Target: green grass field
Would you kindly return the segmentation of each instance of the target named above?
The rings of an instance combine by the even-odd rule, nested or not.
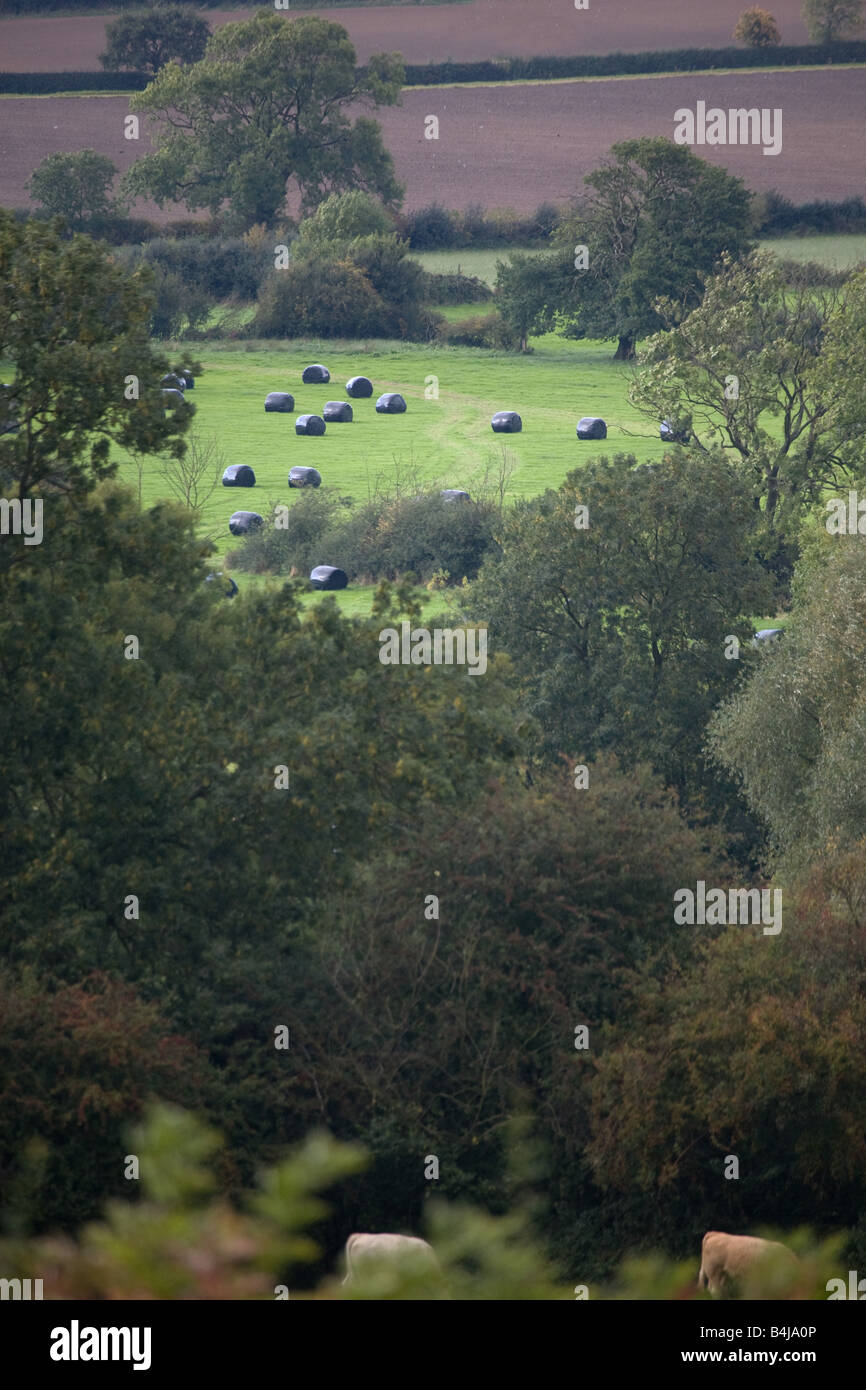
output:
[[[546,246],[536,247],[508,246],[489,249],[472,248],[411,253],[430,273],[454,273],[459,271],[468,276],[474,276],[493,286],[496,279],[496,263],[500,260],[506,260],[510,254],[519,252],[531,255],[539,255],[550,249]]]
[[[760,242],[762,247],[772,251],[781,258],[803,262],[814,261],[835,269],[846,269],[860,263],[866,263],[866,234],[838,234],[840,235],[790,236]]]
[[[505,449],[514,466],[510,495],[531,495],[560,484],[567,472],[595,454],[629,451],[642,460],[660,457],[663,450],[657,429],[629,406],[626,396],[631,367],[612,361],[612,343],[571,343],[554,337],[539,339],[531,356],[400,344],[221,344],[193,350],[205,368],[190,396],[197,408],[194,430],[218,440],[226,463],[249,463],[256,473],[255,489],[217,488],[203,512],[204,529],[215,537],[220,557],[237,544],[228,532],[228,519],[235,509],[255,510],[267,517],[274,502],[291,503],[298,494],[286,485],[290,466],[309,463],[320,470],[325,485],[362,500],[379,484],[414,474],[423,482],[474,489],[487,469],[494,473]],[[324,437],[300,437],[293,430],[296,414],[320,411],[326,400],[345,398],[345,381],[353,374],[369,375],[375,387],[374,399],[354,401],[354,423],[328,426]],[[147,461],[142,478],[142,501],[148,505],[170,495],[157,459]],[[608,440],[601,443],[578,442],[574,426],[585,414],[599,414],[608,422]],[[520,435],[493,435],[489,419],[498,409],[516,409],[525,425]],[[375,398],[384,391],[401,391],[409,406],[405,416],[376,415]],[[296,407],[291,415],[265,414],[263,401],[270,390],[291,391]],[[304,364],[325,362],[333,378],[328,386],[303,386],[300,379]],[[130,460],[121,469],[122,478],[137,489],[138,471]]]
[[[837,235],[774,238],[760,241],[759,245],[782,258],[804,261],[814,261],[835,268],[845,268],[866,261],[866,234],[841,234]],[[543,254],[548,247],[529,247],[507,246],[493,249],[468,249],[412,253],[428,271],[436,273],[451,273],[461,270],[463,274],[476,277],[493,286],[495,282],[497,261],[506,260],[513,251],[537,256]]]

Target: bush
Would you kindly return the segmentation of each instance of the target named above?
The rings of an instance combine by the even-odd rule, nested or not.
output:
[[[508,350],[517,349],[520,345],[519,335],[510,328],[498,311],[487,314],[474,316],[452,323],[444,322],[439,331],[440,340],[452,344],[464,346],[494,348]]]
[[[389,310],[363,271],[348,260],[311,259],[293,262],[287,269],[272,273],[263,283],[259,292],[256,314],[249,328],[249,337],[367,337],[386,336],[390,319]]]
[[[215,301],[234,296],[246,300],[253,300],[265,275],[273,265],[271,245],[266,251],[258,250],[243,238],[210,238],[192,235],[181,238],[156,237],[144,247],[131,247],[121,253],[121,259],[131,266],[140,262],[157,266],[179,277],[190,287],[200,291]]]
[[[320,488],[300,491],[295,495],[288,511],[288,525],[278,529],[271,520],[258,530],[250,533],[228,557],[233,568],[247,572],[289,575],[293,569],[306,576],[315,564],[324,563],[322,556],[328,552],[324,537],[334,530],[343,511],[350,503],[350,499],[340,497],[325,486]]]
[[[179,337],[187,330],[195,330],[205,323],[210,313],[211,303],[202,290],[184,281],[182,277],[158,264],[152,264],[148,269],[153,305],[148,330],[153,337],[162,339]]]
[[[424,297],[426,302],[432,304],[457,304],[483,302],[492,299],[493,291],[485,281],[473,276],[467,276],[458,271],[447,273],[426,272],[424,280]]]
[[[421,583],[446,574],[453,585],[475,576],[492,539],[498,511],[492,502],[450,503],[443,501],[437,489],[413,496],[383,495],[356,506],[323,486],[314,492],[300,492],[289,507],[287,528],[278,530],[272,525],[244,539],[230,558],[234,568],[244,571],[288,574],[294,570],[304,576],[324,558],[345,570],[351,579],[395,579],[411,573]]]
[[[425,299],[426,273],[419,262],[407,256],[407,245],[395,236],[373,235],[354,240],[347,251],[353,264],[361,270],[387,307],[388,314],[383,331],[383,336],[416,338],[424,336],[422,317],[422,305]]]
[[[260,288],[258,310],[249,331],[251,336],[388,337],[422,339],[432,336],[436,328],[435,320],[423,308],[427,288],[424,268],[406,255],[406,244],[393,235],[374,235],[339,244],[330,258],[309,252],[292,261],[287,269],[272,273]]]
[[[758,7],[750,7],[741,14],[733,34],[734,38],[752,47],[763,47],[781,44],[781,35],[773,15]]]
[[[392,220],[380,202],[368,193],[358,190],[342,194],[333,194],[321,202],[313,215],[302,220],[298,229],[298,249],[319,248],[349,242],[361,237],[390,235],[393,230]]]
[[[406,235],[411,249],[432,250],[446,248],[454,246],[457,232],[457,217],[436,202],[407,215],[406,220]]]

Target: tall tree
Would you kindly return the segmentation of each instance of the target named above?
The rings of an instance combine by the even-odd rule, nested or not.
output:
[[[541,749],[548,758],[562,753],[582,759],[610,749],[629,761],[647,761],[691,803],[730,816],[731,831],[750,840],[755,830],[745,823],[730,781],[724,785],[706,766],[701,747],[707,718],[733,680],[740,662],[730,658],[727,639],[735,635],[744,647],[753,631],[747,616],[770,602],[768,578],[754,557],[755,514],[747,490],[723,460],[680,450],[656,465],[637,467],[631,455],[597,459],[570,473],[558,491],[514,505],[500,529],[498,551],[488,558],[467,596],[467,612],[488,622],[514,663],[529,711],[542,725]]]
[[[106,26],[107,47],[98,60],[106,70],[115,70],[128,68],[154,76],[167,62],[194,63],[202,58],[211,29],[206,20],[181,5],[157,4],[145,11],[122,14]]]
[[[706,453],[722,445],[736,462],[771,522],[785,521],[791,512],[815,500],[826,485],[838,486],[863,457],[861,434],[851,427],[864,417],[861,394],[851,379],[852,334],[866,332],[863,291],[854,286],[837,289],[789,287],[770,253],[756,252],[736,264],[725,258],[722,272],[708,282],[702,304],[683,318],[680,302],[660,299],[656,309],[666,329],[648,341],[629,398],[652,419],[671,418],[690,430],[694,448]],[[831,363],[822,361],[832,351]]]
[[[519,335],[521,351],[527,352],[529,334],[546,331],[553,327],[555,316],[550,307],[558,298],[553,288],[557,277],[567,284],[567,277],[562,267],[561,258],[556,256],[532,256],[525,253],[512,253],[507,261],[497,261],[497,273],[495,289],[496,304],[504,320]]]
[[[769,827],[771,846],[783,870],[792,877],[803,864],[859,845],[866,822],[866,796],[862,774],[862,748],[866,732],[866,568],[861,535],[824,535],[821,550],[797,567],[791,620],[784,639],[768,649],[743,685],[720,709],[711,724],[710,746],[720,765],[740,780],[750,805]]]
[[[118,171],[111,159],[90,149],[72,153],[57,153],[46,156],[37,167],[28,182],[27,187],[39,210],[49,217],[64,216],[71,231],[98,232],[105,219],[119,213],[124,209],[109,193]]]
[[[227,203],[238,224],[271,223],[284,211],[288,194],[299,192],[303,210],[310,211],[329,193],[364,188],[392,206],[402,197],[378,123],[368,116],[354,114],[360,106],[374,109],[399,102],[404,67],[397,54],[373,54],[362,73],[356,70],[356,53],[343,27],[310,15],[289,21],[271,11],[244,22],[225,25],[209,39],[204,59],[187,70],[171,64],[130,105],[156,121],[156,152],[137,161],[127,173],[127,186],[134,195],[150,195],[161,205],[171,199],[215,213]]]
[[[116,471],[110,455],[111,442],[140,453],[181,455],[192,406],[166,416],[158,384],[168,362],[154,352],[147,330],[150,308],[146,277],[139,272],[128,275],[113,260],[107,249],[82,236],[64,240],[60,223],[17,222],[10,213],[0,210],[0,357],[12,363],[14,372],[5,405],[17,422],[17,432],[0,436],[0,471],[7,486],[15,486],[21,499],[38,487],[82,491]],[[4,562],[23,551],[3,545]]]
[[[851,37],[861,30],[864,20],[864,0],[804,0],[803,13],[810,37],[817,43],[828,43]]]
[[[742,181],[696,157],[689,149],[665,138],[640,138],[615,144],[607,163],[584,179],[590,191],[576,215],[563,221],[557,232],[561,272],[554,285],[557,295],[565,286],[564,298],[549,300],[567,337],[617,338],[617,360],[633,358],[637,339],[654,332],[662,325],[653,304],[660,295],[675,299],[686,311],[700,302],[704,276],[711,272],[725,250],[738,257],[750,244],[750,197]]]
[[[593,1083],[592,1136],[587,1148],[597,1182],[611,1198],[628,1194],[665,1212],[671,1246],[677,1241],[677,1226],[691,1230],[805,1223],[829,1230],[856,1225],[860,1259],[866,1246],[866,1229],[861,1216],[866,1198],[866,1026],[863,842],[854,871],[815,874],[798,895],[785,894],[782,935],[764,938],[760,929],[735,925],[704,945],[703,957],[659,989],[649,979],[638,988],[639,1002],[626,1027],[612,1028]],[[726,1154],[749,1154],[740,1181],[726,1181]]]

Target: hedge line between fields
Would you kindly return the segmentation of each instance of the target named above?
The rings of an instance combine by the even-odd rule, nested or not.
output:
[[[563,78],[644,75],[666,72],[686,72],[716,68],[756,68],[866,62],[866,41],[857,40],[825,45],[816,44],[747,49],[732,46],[719,49],[683,49],[629,54],[617,53],[603,55],[555,56],[470,62],[454,62],[406,66],[406,86],[432,85],[450,82],[487,82],[543,80]]]
[[[563,57],[514,58],[498,61],[452,62],[406,66],[405,86],[434,85],[450,83],[525,81],[565,78],[648,75],[664,72],[691,72],[716,68],[758,68],[866,62],[866,41],[854,40],[828,45],[806,45],[760,48],[684,49],[631,54],[586,55]],[[61,91],[96,90],[141,91],[149,79],[138,72],[78,72],[0,73],[0,94],[48,94]]]
[[[147,85],[150,79],[146,74],[130,72],[110,72],[100,70],[96,71],[8,73],[0,72],[0,94],[48,95],[60,92],[91,91],[141,91]]]

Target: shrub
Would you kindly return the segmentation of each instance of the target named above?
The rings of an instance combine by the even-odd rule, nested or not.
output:
[[[198,329],[208,318],[212,304],[204,292],[183,280],[180,276],[157,263],[148,267],[153,305],[149,327],[150,334],[156,338],[177,338],[187,329]]]
[[[343,194],[332,194],[320,204],[313,215],[301,221],[298,230],[299,248],[319,248],[352,241],[359,237],[386,236],[393,232],[392,220],[380,202],[367,192],[354,190]]]
[[[298,491],[288,509],[288,526],[277,528],[273,523],[273,507],[264,527],[248,535],[228,558],[233,568],[252,573],[268,573],[288,575],[293,568],[304,575],[328,553],[324,537],[334,530],[339,516],[350,503],[350,499],[340,497],[326,487]]]
[[[492,299],[493,291],[487,283],[477,277],[465,275],[459,271],[444,273],[426,272],[424,280],[424,297],[427,302],[433,304],[457,304],[483,302]]]
[[[750,47],[763,47],[781,43],[781,35],[773,15],[759,7],[751,7],[742,12],[732,36]]]
[[[271,245],[266,252],[258,251],[243,238],[210,239],[200,235],[181,238],[160,238],[152,240],[140,253],[145,263],[156,264],[180,277],[187,283],[216,300],[234,296],[247,300],[254,299],[264,276],[273,265]]]
[[[337,496],[324,486],[316,491],[301,491],[289,507],[287,528],[277,530],[272,524],[243,540],[230,559],[235,569],[286,574],[293,570],[304,575],[325,557],[355,579],[393,579],[412,573],[420,583],[447,573],[451,583],[459,584],[464,576],[474,578],[491,541],[498,512],[492,501],[448,505],[440,496],[438,487],[414,496],[400,496],[394,491],[354,506],[350,499]]]
[[[272,273],[263,283],[259,291],[257,310],[249,329],[250,336],[259,337],[385,337],[390,318],[388,309],[364,272],[348,260],[315,259],[293,262],[287,269]]]
[[[411,249],[429,250],[447,248],[455,244],[457,224],[455,215],[447,210],[436,202],[409,214],[406,219],[406,234]]]
[[[444,322],[439,331],[440,339],[448,343],[464,346],[493,348],[509,350],[516,349],[520,346],[519,335],[508,325],[497,310],[489,314],[472,316],[454,323]]]

